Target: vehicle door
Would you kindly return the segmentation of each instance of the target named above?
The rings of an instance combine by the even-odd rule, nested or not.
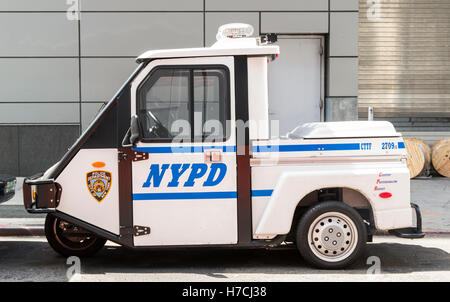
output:
[[[234,57],[212,57],[208,58],[164,59],[151,62],[133,82],[131,89],[131,116],[137,115],[143,136],[132,150],[147,153],[149,159],[132,162],[133,220],[133,224],[150,228],[150,235],[134,237],[134,246],[229,244],[237,243],[236,146],[234,118]]]

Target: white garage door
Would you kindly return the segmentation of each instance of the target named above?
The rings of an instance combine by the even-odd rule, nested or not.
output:
[[[322,57],[322,37],[279,36],[277,44],[280,46],[280,56],[268,65],[269,95],[269,116],[271,120],[279,120],[280,135],[284,135],[301,123],[321,121],[322,115],[323,75],[322,68],[323,64]],[[272,135],[278,135],[273,130],[272,128]]]

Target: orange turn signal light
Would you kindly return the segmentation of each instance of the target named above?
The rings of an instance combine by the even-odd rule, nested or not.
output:
[[[92,163],[92,166],[96,168],[101,168],[105,166],[106,164],[103,162],[99,162],[101,161]]]

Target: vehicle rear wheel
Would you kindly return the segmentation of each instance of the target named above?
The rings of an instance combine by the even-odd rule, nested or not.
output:
[[[65,257],[74,256],[84,257],[93,255],[101,249],[106,242],[106,240],[86,231],[79,227],[65,221],[52,214],[47,214],[45,224],[45,234],[48,242],[54,250]]]
[[[330,269],[336,269],[343,268],[353,263],[360,256],[364,249],[366,243],[367,233],[363,220],[356,210],[342,202],[329,201],[331,202],[323,202],[311,207],[302,217],[298,224],[296,238],[297,248],[304,259],[311,264],[319,268]]]

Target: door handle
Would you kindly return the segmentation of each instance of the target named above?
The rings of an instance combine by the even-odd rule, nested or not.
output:
[[[221,162],[222,160],[222,151],[220,150],[214,149],[212,150],[205,150],[204,155],[205,164],[206,163]]]

